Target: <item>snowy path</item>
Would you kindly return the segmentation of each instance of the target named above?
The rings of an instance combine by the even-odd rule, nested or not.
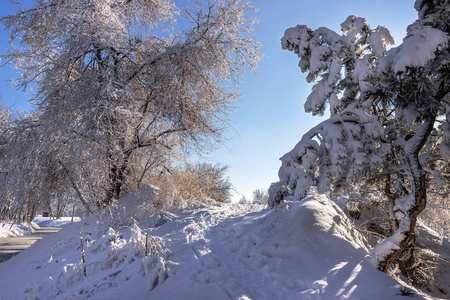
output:
[[[170,299],[184,295],[181,291],[185,287],[189,287],[189,295],[185,293],[183,299],[193,299],[197,296],[204,299],[211,297],[218,300],[223,299],[240,299],[248,288],[248,273],[257,274],[251,270],[236,268],[233,254],[224,249],[231,247],[227,231],[231,226],[252,214],[261,210],[260,206],[239,205],[233,206],[219,206],[196,209],[187,216],[181,215],[170,224],[166,224],[154,230],[153,234],[161,236],[170,241],[165,245],[175,254],[169,259],[178,265],[173,274],[169,274],[169,278],[166,283],[154,290],[154,296],[158,298],[159,292],[164,299]],[[172,289],[168,295],[164,285],[172,286],[171,280],[178,281],[177,288]],[[180,283],[180,279],[185,283]]]
[[[0,299],[9,300],[39,298],[44,299],[94,299],[98,300],[143,299],[194,300],[199,299],[230,300],[266,300],[285,299],[290,300],[403,299],[399,292],[400,283],[365,263],[366,250],[361,236],[338,206],[324,196],[315,195],[299,203],[293,203],[271,210],[255,205],[214,205],[173,212],[162,212],[130,223],[122,216],[97,215],[65,227],[58,233],[38,242],[18,256],[0,265]],[[156,255],[144,256],[147,232],[157,243]],[[81,263],[80,232],[84,239],[86,264]],[[414,299],[432,299],[418,293]],[[134,213],[129,207],[126,212]]]
[[[0,263],[8,260],[14,256],[18,254],[29,247],[37,241],[41,239],[50,234],[58,232],[61,228],[42,228],[35,230],[35,233],[19,237],[6,238],[0,239]]]
[[[400,285],[391,278],[364,263],[365,252],[354,240],[362,244],[360,236],[352,229],[348,221],[339,209],[326,200],[322,199],[303,206],[297,204],[289,209],[281,209],[277,212],[270,210],[262,210],[257,206],[227,205],[202,208],[180,214],[162,226],[152,230],[152,234],[163,238],[172,254],[169,258],[173,265],[165,282],[150,292],[153,297],[164,299],[304,299],[393,299],[401,298],[398,288]]]

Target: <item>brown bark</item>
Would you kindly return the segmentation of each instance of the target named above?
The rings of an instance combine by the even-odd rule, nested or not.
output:
[[[399,249],[396,250],[387,255],[384,260],[379,262],[379,269],[385,272],[387,272],[391,264],[403,253],[407,250],[411,251],[407,263],[402,266],[414,267],[414,256],[412,250],[414,244],[415,234],[415,227],[418,215],[426,208],[426,175],[419,161],[419,153],[425,144],[433,128],[435,117],[431,117],[423,123],[421,128],[416,133],[411,142],[411,146],[407,145],[405,148],[406,158],[413,182],[412,183],[412,187],[414,194],[414,205],[405,212],[405,218],[409,218],[409,225],[406,231],[401,232],[403,238],[399,245]],[[405,275],[414,281],[414,274],[405,268]],[[403,230],[401,228],[397,230]]]
[[[131,151],[124,154],[124,157],[122,162],[119,167],[117,164],[113,164],[110,169],[109,174],[110,186],[107,192],[106,198],[103,204],[104,207],[108,206],[115,200],[119,199],[121,194],[122,188],[125,178],[125,173],[128,167],[129,159],[133,151]]]

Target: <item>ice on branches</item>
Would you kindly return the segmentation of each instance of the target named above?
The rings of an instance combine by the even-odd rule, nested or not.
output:
[[[292,191],[295,198],[299,200],[305,197],[313,178],[317,180],[318,190],[322,193],[331,189],[332,184],[337,187],[349,185],[370,173],[370,169],[377,165],[380,166],[388,152],[389,147],[382,140],[384,131],[376,116],[371,116],[361,109],[346,110],[321,123],[306,133],[295,147],[281,158],[282,164],[278,173],[280,181],[269,190],[270,197],[269,201],[272,206],[280,201],[279,195],[288,193],[285,189]]]

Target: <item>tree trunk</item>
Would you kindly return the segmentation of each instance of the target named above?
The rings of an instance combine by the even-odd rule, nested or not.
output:
[[[388,208],[389,218],[390,230],[390,234],[393,234],[398,228],[399,227],[399,223],[395,216],[394,210],[395,202],[395,197],[391,192],[390,188],[391,184],[391,178],[390,174],[386,174],[385,191],[385,195],[388,200]]]
[[[373,249],[373,253],[378,261],[378,267],[382,272],[387,272],[391,264],[402,254],[406,254],[406,259],[402,260],[407,263],[402,264],[406,276],[414,282],[414,276],[411,269],[414,265],[414,261],[413,248],[415,240],[415,227],[418,215],[425,209],[426,203],[426,175],[419,161],[419,153],[425,144],[433,128],[435,117],[428,117],[424,122],[414,136],[405,143],[405,154],[412,182],[411,187],[413,192],[410,196],[405,198],[405,203],[398,205],[399,209],[404,215],[400,222],[399,227],[394,234],[378,245]]]
[[[80,200],[85,207],[88,214],[92,214],[93,212],[88,203],[84,198],[76,183],[74,178],[73,177],[71,172],[70,171],[60,159],[59,162],[66,172],[68,176],[72,186],[76,192]]]
[[[109,206],[113,201],[119,199],[121,195],[122,188],[125,178],[125,171],[127,170],[128,166],[129,159],[132,153],[132,151],[125,153],[122,163],[118,167],[118,164],[114,164],[110,167],[109,174],[110,185],[106,197],[105,201],[103,201],[103,207]]]
[[[26,208],[22,221],[24,223],[31,223],[34,217],[34,213],[36,201],[35,195],[29,195],[29,202],[28,200],[26,204]]]

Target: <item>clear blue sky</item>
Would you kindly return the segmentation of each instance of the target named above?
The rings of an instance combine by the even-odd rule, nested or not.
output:
[[[277,173],[280,166],[279,158],[294,147],[303,134],[323,119],[303,113],[303,104],[312,86],[307,85],[298,66],[298,59],[294,54],[281,50],[280,39],[287,28],[303,23],[313,29],[324,26],[339,32],[341,23],[350,15],[365,17],[372,28],[382,24],[390,29],[397,45],[406,34],[406,26],[413,22],[417,17],[412,0],[380,0],[376,1],[362,0],[317,0],[313,1],[301,0],[252,0],[253,5],[260,10],[255,15],[259,22],[254,33],[255,38],[262,43],[262,52],[265,56],[256,73],[248,73],[241,87],[242,103],[233,116],[235,122],[233,126],[237,133],[233,130],[229,131],[230,140],[208,157],[213,162],[217,161],[230,166],[229,176],[233,184],[241,195],[236,195],[235,200],[244,195],[250,200],[254,189],[267,189],[271,182],[277,181]],[[17,109],[29,109],[27,103],[28,95],[14,90],[8,84],[7,80],[13,78],[15,73],[5,66],[0,71],[0,93],[3,105]],[[6,0],[0,0],[0,13],[4,15],[12,12],[13,5]],[[4,31],[0,31],[0,51],[3,52],[8,38]]]

